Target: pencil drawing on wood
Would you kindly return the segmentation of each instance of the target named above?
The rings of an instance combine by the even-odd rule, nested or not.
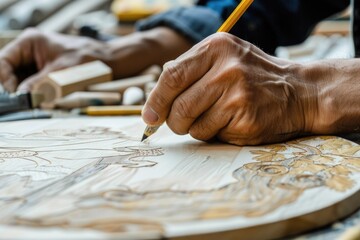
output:
[[[358,192],[360,188],[360,146],[344,139],[335,137],[317,137],[300,139],[281,144],[257,147],[241,147],[218,144],[209,145],[184,137],[174,136],[166,127],[149,143],[139,143],[143,124],[135,117],[133,125],[121,127],[123,121],[90,120],[67,120],[65,125],[55,120],[37,121],[37,131],[31,131],[26,122],[20,126],[9,124],[2,129],[11,129],[0,134],[0,231],[9,234],[17,231],[19,237],[31,234],[38,238],[45,238],[47,232],[55,231],[59,237],[71,236],[76,237],[92,236],[100,238],[105,236],[142,238],[146,234],[152,233],[159,237],[169,237],[205,233],[218,230],[241,229],[288,219],[317,211],[345,200]],[[216,224],[215,229],[210,228],[211,224]]]

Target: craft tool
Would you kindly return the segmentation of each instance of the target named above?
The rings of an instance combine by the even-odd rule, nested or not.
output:
[[[218,32],[227,32],[231,30],[231,29],[239,19],[245,12],[251,4],[252,4],[253,0],[242,0],[240,4],[239,4],[228,18],[220,27],[217,31]],[[141,141],[144,141],[158,130],[159,126],[147,126],[145,130]]]
[[[32,109],[38,107],[42,101],[43,99],[43,95],[39,94],[23,93],[15,93],[11,94],[6,92],[0,94],[0,114],[2,114],[19,111],[24,110]]]
[[[51,118],[52,116],[53,115],[49,112],[37,109],[32,110],[24,111],[10,113],[6,114],[0,115],[0,122],[18,121],[22,120],[41,119]]]

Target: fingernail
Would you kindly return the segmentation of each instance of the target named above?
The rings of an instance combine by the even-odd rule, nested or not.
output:
[[[150,107],[146,107],[142,115],[145,122],[151,124],[155,124],[157,123],[159,119],[159,115]]]

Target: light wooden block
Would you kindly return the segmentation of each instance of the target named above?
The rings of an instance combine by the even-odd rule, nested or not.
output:
[[[116,92],[123,93],[127,88],[132,87],[139,87],[143,89],[147,83],[152,82],[154,82],[158,79],[152,74],[146,74],[148,75],[143,75],[134,77],[126,78],[110,82],[95,84],[88,87],[87,90],[91,91],[112,92]]]
[[[152,65],[143,71],[137,76],[126,78],[121,79],[107,83],[102,83],[89,86],[88,89],[90,91],[96,91],[115,92],[119,92],[123,94],[125,90],[131,87],[137,87],[141,88],[145,90],[147,84],[152,83],[156,83],[162,72],[162,68],[160,66],[156,65]]]
[[[47,78],[35,85],[32,92],[39,93],[44,95],[45,100],[43,105],[51,104],[55,100],[67,95],[73,92],[86,90],[87,86],[98,83],[102,83],[107,82],[112,80],[112,71],[110,67],[99,61],[95,61],[58,71],[50,73]]]
[[[63,98],[55,100],[55,106],[56,108],[67,109],[78,108],[90,106],[105,105],[116,105],[120,104],[121,100],[121,94],[117,93],[103,92],[75,92],[68,95]]]

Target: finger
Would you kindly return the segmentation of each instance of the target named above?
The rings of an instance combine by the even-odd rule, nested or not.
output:
[[[213,67],[208,73],[206,73],[202,79],[196,82],[189,88],[181,94],[175,99],[173,103],[167,119],[167,124],[172,131],[178,134],[187,134],[191,126],[194,122],[198,118],[205,112],[215,103],[216,103],[223,93],[223,89],[224,85],[217,85],[216,71]]]
[[[11,76],[8,78],[2,83],[4,89],[8,92],[12,93],[16,91],[17,82],[18,82],[16,77],[15,76]]]
[[[211,69],[212,59],[208,56],[205,58],[206,53],[208,52],[208,48],[207,44],[202,44],[192,49],[176,60],[165,63],[163,71],[156,86],[151,93],[144,107],[144,110],[142,116],[145,122],[150,125],[159,125],[165,121],[169,113],[174,100],[182,93],[194,83],[200,79]]]
[[[0,58],[5,60],[11,64],[14,69],[22,65],[26,65],[35,61],[33,56],[35,47],[34,44],[35,43],[39,46],[43,46],[44,44],[42,41],[41,34],[38,30],[32,29],[27,29],[17,38],[13,41],[6,45],[0,52]]]
[[[20,83],[17,89],[17,91],[24,92],[31,92],[35,84],[43,79],[48,75],[42,71],[42,72],[37,73],[29,77]]]
[[[50,72],[52,72],[58,70],[59,68],[56,64],[52,64],[42,69],[42,70],[35,74],[23,80],[19,85],[17,90],[20,91],[28,92],[32,90],[36,84],[46,78]]]
[[[36,84],[47,77],[49,73],[63,69],[74,65],[76,64],[71,61],[74,59],[70,59],[66,62],[63,60],[67,58],[59,58],[58,60],[51,63],[46,66],[41,70],[37,73],[23,80],[19,85],[17,90],[20,91],[31,91]]]
[[[264,138],[266,131],[264,133],[264,126],[258,121],[256,121],[254,117],[249,117],[250,115],[246,113],[247,109],[237,113],[226,126],[219,131],[216,136],[221,141],[236,145],[259,145]]]
[[[32,46],[33,40],[39,32],[34,30],[26,30],[23,34],[16,39],[5,46],[0,52],[0,82],[2,82],[4,87],[7,91],[14,92],[16,89],[19,80],[14,72],[21,66],[25,66],[30,63],[34,61],[32,54],[32,50],[33,50]]]
[[[7,62],[3,60],[0,60],[0,82],[5,90],[9,92],[14,92],[16,89],[17,83],[18,81],[16,77],[13,72],[14,72],[12,66]]]
[[[189,133],[193,138],[204,141],[207,141],[215,137],[219,131],[228,125],[232,118],[230,112],[225,109],[221,101],[218,101],[214,104],[195,121],[189,129]]]

